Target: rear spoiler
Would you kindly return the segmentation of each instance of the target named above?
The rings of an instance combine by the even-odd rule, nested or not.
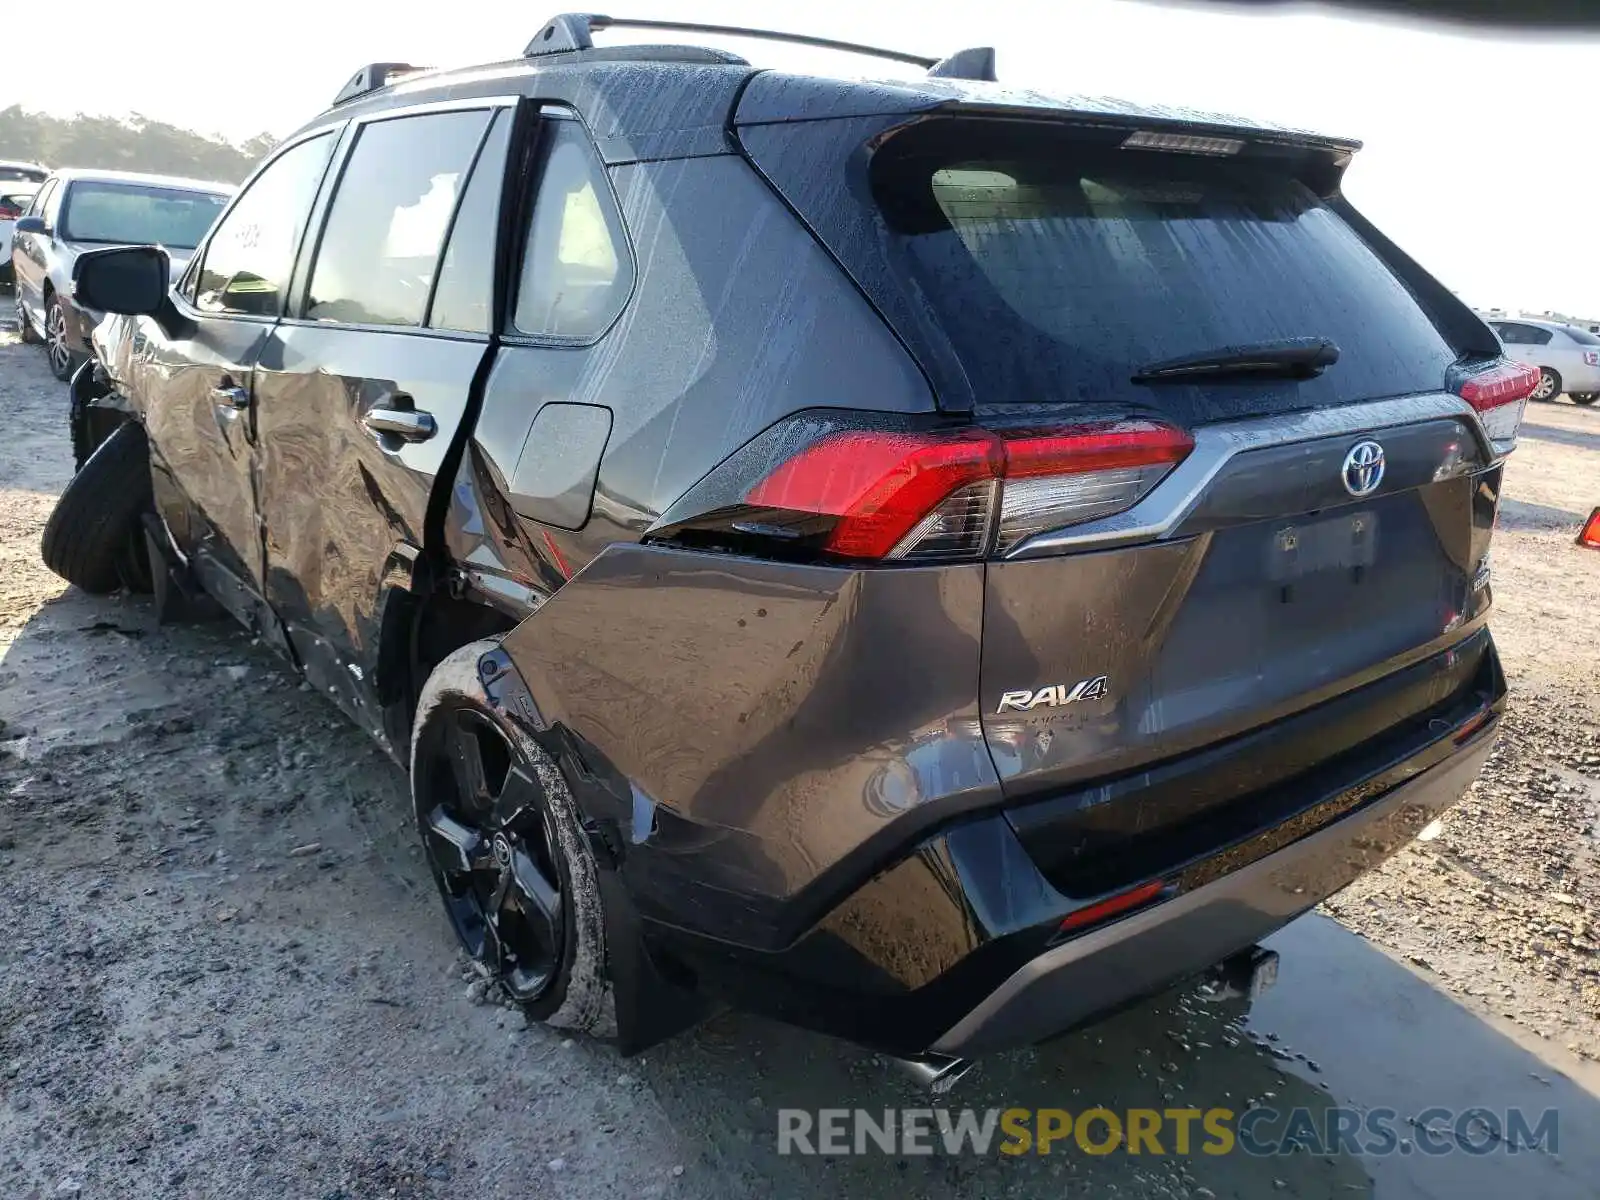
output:
[[[1104,97],[1056,96],[985,82],[939,77],[875,82],[870,88],[855,82],[763,70],[753,77],[741,97],[733,122],[741,126],[841,118],[954,113],[1022,119],[1062,121],[1086,128],[1132,133],[1140,130],[1244,141],[1250,144],[1323,151],[1347,161],[1362,147],[1361,141],[1173,106],[1141,105]]]

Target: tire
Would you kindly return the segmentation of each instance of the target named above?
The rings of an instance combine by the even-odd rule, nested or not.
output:
[[[19,337],[24,344],[35,345],[42,344],[43,339],[33,326],[25,310],[20,294],[15,297],[16,320],[19,326]]]
[[[474,642],[452,653],[430,672],[420,698],[412,730],[411,783],[414,811],[427,860],[459,942],[481,973],[535,1022],[601,1037],[616,1035],[615,1005],[608,967],[604,912],[595,859],[560,768],[528,734],[493,709],[478,674],[478,660],[499,644],[492,639]],[[531,869],[545,887],[554,890],[559,920],[528,916],[533,889],[514,883]],[[509,823],[495,817],[512,811],[517,815]]]
[[[1553,401],[1561,394],[1562,388],[1561,378],[1558,373],[1547,368],[1540,368],[1540,381],[1529,398],[1536,401]]]
[[[143,427],[131,420],[117,427],[93,453],[59,496],[41,540],[41,557],[51,570],[88,593],[105,594],[127,585],[132,590],[149,590],[149,573],[140,518],[153,502],[147,442]]]
[[[1600,393],[1587,393],[1583,394],[1570,395],[1570,399],[1576,404],[1582,406],[1589,406],[1594,404],[1600,397]]]
[[[47,301],[45,319],[45,342],[48,365],[53,376],[61,382],[68,382],[81,362],[81,356],[72,350],[66,341],[66,313],[58,298],[52,294]]]

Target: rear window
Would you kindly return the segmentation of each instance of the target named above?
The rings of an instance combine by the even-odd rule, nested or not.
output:
[[[194,249],[226,204],[226,196],[189,190],[118,183],[79,181],[70,186],[63,221],[62,237],[73,241],[119,244],[157,244],[180,249]]]
[[[762,161],[783,187],[813,196],[799,205],[887,312],[905,314],[908,340],[926,339],[934,326],[956,356],[978,403],[1110,402],[1152,406],[1188,422],[1438,390],[1456,354],[1405,286],[1349,226],[1310,189],[1281,170],[1231,160],[1086,145],[1046,126],[951,118],[923,122],[889,138],[871,157],[864,189],[845,188],[868,202],[842,203],[803,183],[800,156],[783,151]],[[1341,349],[1340,362],[1310,381],[1135,385],[1130,377],[1150,362],[1242,345],[1302,337],[1331,338]],[[805,129],[748,131],[762,139],[819,137],[818,125],[844,130],[849,122],[822,122]],[[853,147],[838,146],[836,162],[846,163]]]

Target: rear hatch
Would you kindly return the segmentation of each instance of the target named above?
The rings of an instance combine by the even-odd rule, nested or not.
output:
[[[952,521],[991,520],[981,658],[983,730],[1020,828],[1060,860],[1063,822],[1081,835],[1080,850],[1158,836],[1277,785],[1470,689],[1486,649],[1487,559],[1502,454],[1513,442],[1527,376],[1501,361],[1491,333],[1337,199],[1349,147],[1183,127],[950,112],[752,124],[740,130],[747,154],[825,242],[919,359],[946,410],[1009,441],[1013,468],[1000,485],[950,507]],[[1338,701],[1344,715],[1287,747],[1258,731]],[[1346,713],[1363,688],[1372,697],[1367,719]],[[1158,767],[1183,786],[1151,789]]]

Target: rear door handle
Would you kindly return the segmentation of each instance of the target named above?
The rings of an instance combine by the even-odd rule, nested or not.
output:
[[[369,434],[381,440],[387,437],[397,438],[406,442],[419,442],[432,438],[438,429],[432,414],[422,411],[374,407],[366,412],[360,420]]]
[[[212,404],[219,409],[237,411],[247,409],[250,402],[249,393],[245,388],[236,385],[214,387],[209,391]]]

